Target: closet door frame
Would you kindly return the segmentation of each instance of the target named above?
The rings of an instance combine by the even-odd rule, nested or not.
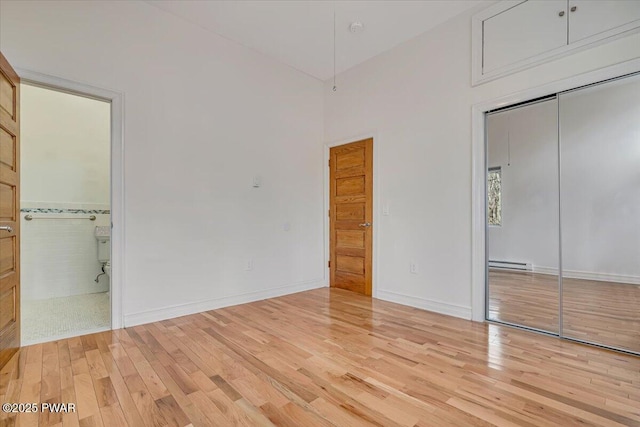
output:
[[[640,61],[634,61],[634,67],[627,72],[617,68],[618,73],[611,77],[606,77],[580,84],[574,84],[563,90],[558,90],[520,101],[506,102],[499,102],[496,108],[490,108],[493,103],[480,104],[473,107],[472,116],[473,121],[473,186],[472,226],[473,236],[472,246],[474,250],[472,260],[472,312],[473,320],[507,325],[547,335],[555,336],[567,340],[637,355],[640,353],[630,349],[565,336],[563,329],[563,297],[564,291],[563,287],[562,236],[562,176],[560,103],[561,95],[620,80],[631,77],[640,77]],[[517,324],[506,321],[489,319],[489,258],[487,204],[488,192],[487,188],[488,156],[489,152],[488,129],[488,122],[487,118],[490,113],[524,107],[537,102],[542,102],[554,98],[556,99],[558,110],[557,135],[558,165],[558,281],[558,333],[547,331],[524,325]],[[477,310],[481,301],[479,295],[484,297],[484,310]],[[477,272],[482,267],[482,283],[478,283]],[[480,145],[477,140],[479,130],[481,130],[482,140]],[[480,236],[477,227],[480,221],[482,225]],[[482,311],[483,319],[478,319],[477,314]],[[482,246],[482,253],[479,253],[479,242]],[[482,265],[477,265],[478,261],[482,261]],[[553,85],[548,85],[550,90]],[[477,288],[482,285],[482,290]]]
[[[507,105],[491,110],[483,112],[484,137],[483,144],[484,156],[483,179],[483,200],[485,205],[482,217],[484,228],[484,252],[485,262],[484,266],[485,314],[484,321],[511,326],[547,335],[555,336],[563,339],[606,348],[622,352],[640,355],[640,351],[568,336],[564,334],[563,325],[564,297],[563,244],[562,221],[562,130],[560,107],[560,102],[562,95],[579,92],[583,90],[627,79],[640,77],[640,70],[610,78],[578,86],[572,88],[525,101]],[[521,108],[542,102],[546,102],[555,99],[557,111],[556,133],[557,137],[556,142],[558,169],[557,167],[558,181],[557,192],[558,206],[558,332],[542,329],[529,325],[516,323],[500,319],[489,319],[490,297],[489,260],[489,228],[486,202],[488,198],[487,175],[489,168],[489,156],[488,119],[489,115]]]
[[[472,302],[472,320],[480,322],[486,322],[486,303],[487,299],[486,278],[486,167],[486,136],[485,113],[506,106],[518,104],[539,98],[622,77],[640,72],[640,58],[603,68],[551,83],[535,88],[529,89],[476,104],[472,108]]]

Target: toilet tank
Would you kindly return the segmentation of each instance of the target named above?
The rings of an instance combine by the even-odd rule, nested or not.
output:
[[[97,240],[98,248],[98,261],[102,263],[107,263],[110,259],[110,227],[106,226],[95,226],[95,236]]]

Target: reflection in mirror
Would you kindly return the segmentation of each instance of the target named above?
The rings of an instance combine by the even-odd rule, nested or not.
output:
[[[486,118],[487,134],[487,269],[488,319],[558,333],[559,325],[559,282],[558,277],[559,255],[558,160],[558,118],[557,100],[553,98],[511,109],[488,114]]]
[[[563,336],[640,353],[640,76],[635,76],[560,95],[561,210],[562,218],[563,312]]]

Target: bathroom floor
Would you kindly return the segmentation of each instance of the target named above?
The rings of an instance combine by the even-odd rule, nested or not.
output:
[[[21,307],[21,337],[23,346],[38,343],[96,332],[110,328],[110,301],[109,292],[78,295],[68,297],[39,300],[23,300]]]

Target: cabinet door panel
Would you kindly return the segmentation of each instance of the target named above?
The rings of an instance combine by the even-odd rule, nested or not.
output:
[[[535,1],[529,0],[488,19],[483,22],[483,73],[487,73],[500,68],[532,57],[563,46],[567,45],[567,0]]]
[[[640,1],[636,0],[626,1],[576,0],[570,0],[569,3],[570,10],[575,7],[575,10],[569,12],[569,43],[573,43],[597,34],[640,20]]]

